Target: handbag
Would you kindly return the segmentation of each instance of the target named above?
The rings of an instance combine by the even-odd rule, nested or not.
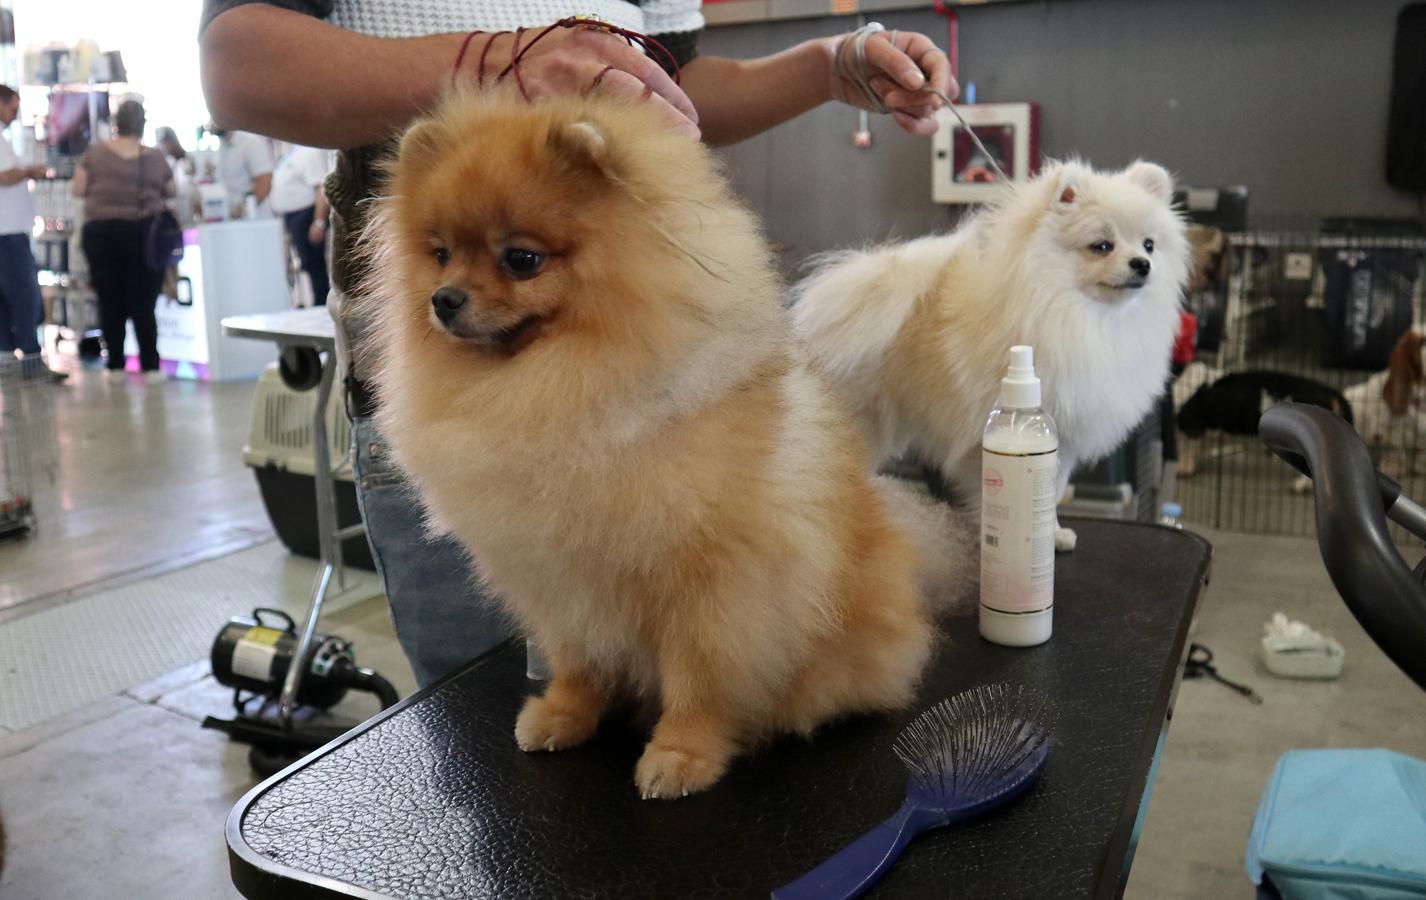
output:
[[[144,243],[143,252],[146,264],[154,270],[163,271],[182,260],[184,252],[183,230],[173,212],[165,207],[153,216],[148,217],[143,228]],[[138,158],[140,205],[142,210],[144,150],[141,146]]]
[[[176,218],[170,210],[164,209],[150,219],[146,233],[145,250],[145,257],[149,266],[157,270],[163,270],[175,265],[182,260],[184,254],[183,231]]]

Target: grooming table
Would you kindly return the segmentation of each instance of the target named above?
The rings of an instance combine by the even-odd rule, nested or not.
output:
[[[513,722],[529,686],[522,645],[504,644],[445,680],[401,703],[250,791],[228,816],[227,833],[233,881],[248,898],[755,898],[795,878],[895,810],[903,798],[905,774],[891,743],[906,721],[939,699],[981,683],[1003,681],[1032,685],[1056,699],[1060,718],[1041,784],[999,813],[917,838],[868,898],[1073,898],[1117,896],[1123,891],[1180,676],[1190,620],[1207,579],[1211,549],[1195,535],[1154,525],[1079,519],[1077,551],[1057,557],[1055,633],[1049,644],[1025,650],[994,646],[979,638],[974,614],[944,619],[941,644],[913,707],[901,716],[854,718],[820,730],[812,740],[781,738],[740,762],[709,792],[673,802],[640,800],[631,779],[644,737],[614,721],[584,747],[553,754],[522,754],[512,739]]]

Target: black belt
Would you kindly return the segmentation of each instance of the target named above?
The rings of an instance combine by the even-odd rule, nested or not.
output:
[[[353,376],[348,375],[346,379],[348,416],[353,419],[364,419],[372,417],[375,413],[377,408],[377,401],[375,393],[370,386]]]

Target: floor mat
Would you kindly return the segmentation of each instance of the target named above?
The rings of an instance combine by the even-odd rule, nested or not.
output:
[[[232,554],[110,590],[100,590],[59,606],[0,624],[0,728],[19,730],[127,689],[206,656],[220,627],[233,614],[247,615],[256,606],[280,607],[301,622],[319,565],[316,561],[291,555],[276,539]],[[330,595],[326,611],[339,609],[381,593],[379,581],[373,573],[348,569],[346,591]]]

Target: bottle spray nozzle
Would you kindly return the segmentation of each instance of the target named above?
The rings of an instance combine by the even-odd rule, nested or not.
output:
[[[1006,374],[1002,380],[1000,399],[1000,405],[1011,408],[1037,408],[1041,402],[1041,385],[1033,366],[1033,348],[1028,345],[1015,345],[1010,348],[1010,363]]]
[[[1018,379],[1035,378],[1033,362],[1033,347],[1026,345],[1011,346],[1009,368],[1006,378]]]

